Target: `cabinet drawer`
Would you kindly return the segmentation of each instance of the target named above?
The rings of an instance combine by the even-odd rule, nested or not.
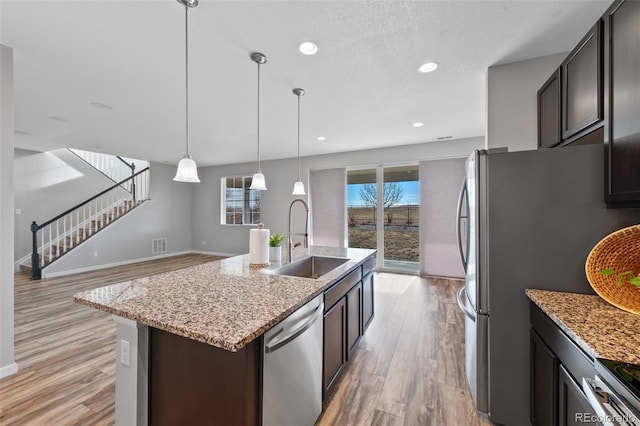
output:
[[[368,273],[372,271],[375,266],[375,258],[372,257],[365,261],[362,266],[362,276],[366,276]]]
[[[559,361],[567,370],[574,380],[580,383],[583,377],[594,377],[595,371],[592,360],[563,332],[557,326],[538,306],[531,302],[530,319],[532,327],[538,332],[540,336],[557,357]]]
[[[324,293],[325,312],[329,311],[333,305],[346,295],[348,291],[356,285],[361,280],[361,268],[358,267],[334,285]]]

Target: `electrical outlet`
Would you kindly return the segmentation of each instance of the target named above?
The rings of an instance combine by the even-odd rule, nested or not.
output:
[[[93,257],[98,257],[98,252],[96,251],[93,252]]]
[[[122,339],[121,338],[120,345],[120,362],[121,364],[126,366],[130,366],[130,342],[126,340]]]
[[[205,246],[207,245],[207,241],[206,240],[202,240],[202,245]]]

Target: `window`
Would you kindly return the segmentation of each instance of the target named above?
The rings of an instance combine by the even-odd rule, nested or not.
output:
[[[221,219],[221,224],[236,225],[245,225],[258,224],[260,221],[261,199],[261,191],[249,189],[252,181],[252,177],[248,176],[246,177],[225,177],[221,179],[222,193],[221,206],[222,204]]]

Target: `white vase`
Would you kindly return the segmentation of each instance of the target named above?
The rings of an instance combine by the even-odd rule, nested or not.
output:
[[[280,263],[281,261],[281,251],[282,247],[280,246],[276,246],[278,247],[269,247],[269,259],[271,262],[275,262]]]

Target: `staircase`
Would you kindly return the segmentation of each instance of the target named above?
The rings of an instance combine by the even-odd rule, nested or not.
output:
[[[38,224],[34,221],[31,225],[32,237],[32,251],[30,263],[21,263],[21,270],[31,272],[32,279],[36,280],[41,278],[43,269],[134,209],[149,200],[149,166],[125,179],[121,180],[105,190],[42,224]]]
[[[88,151],[72,148],[67,148],[67,150],[74,154],[82,160],[87,163],[100,173],[108,178],[114,183],[122,181],[127,182],[124,186],[127,191],[131,192],[131,182],[125,179],[134,174],[136,169],[141,170],[150,166],[148,161],[134,159],[107,154]]]

